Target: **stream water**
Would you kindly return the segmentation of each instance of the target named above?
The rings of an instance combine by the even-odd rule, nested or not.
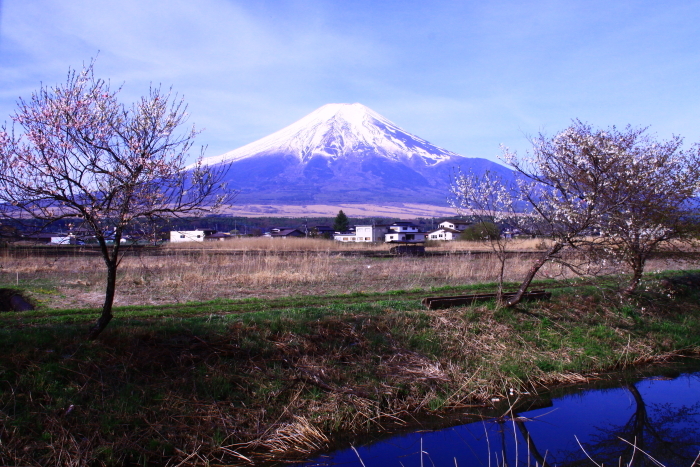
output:
[[[595,466],[591,459],[600,465],[613,466],[617,465],[683,467],[700,466],[700,369],[696,361],[692,367],[655,368],[656,376],[618,375],[602,382],[603,388],[571,388],[551,392],[527,405],[521,405],[509,416],[487,419],[435,431],[420,430],[373,442],[359,442],[353,447],[318,457],[301,465],[306,467],[333,465],[369,467],[452,466]]]

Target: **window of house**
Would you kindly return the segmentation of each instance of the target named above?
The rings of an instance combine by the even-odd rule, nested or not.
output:
[[[180,237],[182,239],[186,238],[187,237],[183,234],[181,234]]]

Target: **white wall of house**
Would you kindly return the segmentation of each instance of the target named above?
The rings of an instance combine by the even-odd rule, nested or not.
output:
[[[50,238],[50,243],[53,244],[67,245],[70,244],[70,240],[71,240],[70,236],[53,236],[51,237]]]
[[[354,242],[359,240],[356,240],[356,235],[352,234],[334,234],[333,238],[334,238],[335,241],[348,242]]]
[[[428,240],[441,241],[449,241],[454,240],[458,238],[461,233],[457,231],[452,229],[441,228],[434,231],[428,232],[426,237]]]
[[[425,232],[420,232],[419,227],[409,223],[404,223],[398,222],[389,226],[388,227],[388,231],[384,236],[385,242],[425,242]]]
[[[355,226],[355,233],[334,234],[334,240],[344,242],[383,242],[397,241],[420,242],[425,241],[425,233],[419,231],[419,227],[408,224],[406,225],[401,224],[397,225],[363,225]]]
[[[460,232],[466,229],[469,225],[469,223],[467,222],[452,221],[448,220],[449,221],[444,221],[439,224],[438,227],[451,229],[460,231]]]
[[[170,243],[191,242],[203,242],[206,234],[205,230],[195,230],[191,231],[170,231]]]
[[[355,231],[356,242],[373,242],[375,241],[373,229],[373,226],[369,225],[370,226],[356,226]]]
[[[406,232],[410,233],[417,232],[419,231],[418,227],[413,225],[391,225],[390,227],[389,225],[389,230],[396,232]]]
[[[355,227],[356,237],[355,241],[362,242],[377,242],[384,241],[384,237],[388,230],[388,226],[384,225],[361,225]]]
[[[399,241],[404,242],[421,242],[425,241],[425,233],[421,232],[399,232],[393,231],[385,234],[385,242],[394,242]]]

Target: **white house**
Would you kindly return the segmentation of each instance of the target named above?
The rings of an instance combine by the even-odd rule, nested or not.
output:
[[[443,227],[438,229],[431,231],[426,234],[426,238],[429,240],[438,241],[447,241],[454,240],[458,239],[461,233],[459,230]]]
[[[336,241],[347,242],[421,242],[425,241],[425,233],[420,231],[419,227],[410,222],[397,222],[390,225],[359,225],[355,227],[355,232],[347,232],[337,233],[333,236]]]
[[[71,244],[71,236],[67,235],[62,235],[58,234],[50,237],[50,243],[52,244],[67,245]]]
[[[385,235],[389,230],[389,225],[361,225],[355,227],[355,241],[360,242],[376,242],[383,241]]]
[[[501,235],[504,238],[516,238],[520,236],[522,232],[521,231],[521,230],[517,228],[506,227],[502,230]]]
[[[455,230],[460,232],[464,231],[468,226],[469,228],[470,223],[466,221],[453,219],[451,220],[447,220],[440,223],[437,227],[450,229]]]
[[[356,240],[356,236],[354,232],[344,232],[340,233],[334,233],[332,238],[336,241],[345,242],[355,242]]]
[[[170,231],[170,243],[191,242],[203,242],[206,237],[215,233],[215,230],[194,230],[190,231]]]
[[[384,236],[385,242],[397,242],[416,243],[425,241],[425,232],[421,232],[417,226],[410,222],[396,222],[388,227],[388,231]]]
[[[274,228],[269,231],[271,232],[267,232],[262,236],[273,238],[280,238],[301,237],[305,237],[306,235],[305,233],[297,229],[285,228]]]

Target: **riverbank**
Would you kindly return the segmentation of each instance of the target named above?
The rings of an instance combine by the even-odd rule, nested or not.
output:
[[[121,465],[131,463],[150,465],[240,464],[305,457],[329,446],[335,434],[387,430],[413,423],[421,414],[446,412],[487,404],[495,400],[560,384],[577,383],[600,372],[700,352],[700,271],[648,275],[640,293],[631,299],[619,298],[612,278],[539,283],[553,292],[552,301],[523,304],[516,309],[497,309],[493,303],[445,310],[425,310],[419,299],[432,294],[425,290],[278,299],[222,300],[171,306],[122,308],[98,342],[84,341],[85,331],[96,310],[42,310],[0,316],[0,418],[0,464],[54,465],[85,464]],[[481,285],[440,290],[439,294],[479,292],[493,286]]]

